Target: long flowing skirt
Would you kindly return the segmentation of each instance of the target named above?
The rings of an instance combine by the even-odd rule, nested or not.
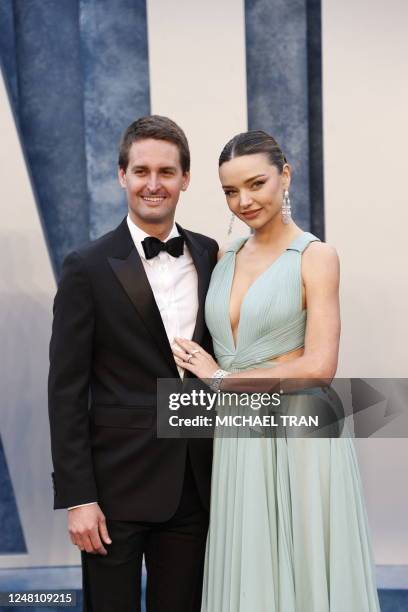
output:
[[[379,612],[379,606],[374,577],[373,563],[360,478],[353,441],[349,438],[322,439],[221,437],[214,440],[213,474],[210,525],[207,544],[202,605],[203,612]]]

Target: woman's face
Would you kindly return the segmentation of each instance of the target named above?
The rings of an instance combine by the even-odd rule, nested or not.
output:
[[[290,168],[286,163],[281,174],[279,174],[278,168],[271,164],[266,154],[262,153],[239,156],[222,164],[219,170],[220,179],[230,210],[250,227],[254,230],[259,230],[281,214],[281,208],[285,189],[289,189],[290,181]]]

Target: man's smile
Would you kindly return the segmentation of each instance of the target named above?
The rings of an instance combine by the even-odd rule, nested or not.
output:
[[[162,202],[166,197],[167,196],[143,196],[142,194],[141,198],[145,201],[147,202],[158,203]]]

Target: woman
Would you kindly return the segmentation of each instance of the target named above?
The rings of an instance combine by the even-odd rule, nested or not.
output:
[[[349,438],[241,437],[231,438],[215,437],[214,449],[210,527],[207,544],[202,612],[379,612],[366,518],[354,448]],[[338,291],[339,267],[336,251],[311,234],[303,232],[291,219],[289,198],[290,168],[279,146],[272,137],[260,130],[237,135],[225,147],[219,159],[219,175],[230,210],[251,228],[251,235],[235,242],[223,252],[213,273],[206,303],[206,321],[213,338],[216,361],[194,342],[180,339],[174,352],[176,363],[203,379],[213,379],[213,388],[230,389],[257,379],[284,379],[331,379],[336,372],[340,327]],[[290,403],[300,400],[296,393],[285,398]]]

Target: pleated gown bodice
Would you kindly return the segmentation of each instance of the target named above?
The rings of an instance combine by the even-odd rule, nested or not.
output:
[[[305,232],[295,238],[287,248],[250,286],[243,300],[241,307],[236,347],[231,329],[229,309],[231,290],[235,272],[236,255],[248,238],[241,238],[232,243],[214,270],[205,306],[206,322],[212,336],[216,359],[222,369],[235,372],[252,367],[265,367],[271,359],[304,346],[306,319],[306,313],[302,306],[301,255],[310,242],[319,240],[314,235]]]

